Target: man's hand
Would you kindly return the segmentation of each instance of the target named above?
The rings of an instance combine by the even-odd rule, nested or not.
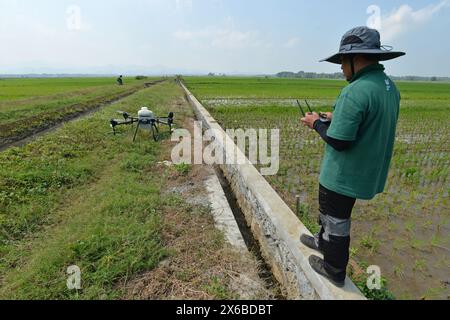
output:
[[[301,120],[303,124],[311,129],[314,129],[314,123],[318,120],[320,120],[320,116],[315,112],[311,113],[307,113],[306,116],[307,117],[302,118]]]

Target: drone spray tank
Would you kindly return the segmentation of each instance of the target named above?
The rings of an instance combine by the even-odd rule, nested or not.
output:
[[[142,107],[140,111],[138,113],[138,118],[140,123],[140,127],[144,129],[151,129],[152,125],[156,120],[154,113],[146,107]]]

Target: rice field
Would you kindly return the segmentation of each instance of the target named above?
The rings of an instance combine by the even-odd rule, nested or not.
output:
[[[57,94],[66,93],[78,90],[115,85],[115,79],[106,77],[98,78],[94,77],[92,78],[36,78],[38,79],[27,78],[0,79],[0,101],[10,101],[31,98],[35,99],[35,98]],[[131,78],[124,78],[125,84],[132,84],[138,82],[138,80]]]
[[[398,87],[403,95],[394,156],[386,191],[371,201],[358,201],[353,214],[351,255],[361,266],[376,265],[380,266],[388,288],[398,299],[448,299],[450,295],[450,214],[449,200],[450,190],[449,167],[450,135],[450,83],[399,82]],[[280,129],[280,170],[276,176],[265,177],[295,212],[297,197],[308,206],[300,215],[302,221],[313,231],[317,228],[316,222],[318,214],[318,178],[325,145],[318,135],[301,125],[299,112],[294,99],[309,99],[315,111],[331,111],[334,100],[345,85],[345,81],[260,78],[190,78],[184,79],[189,88],[225,129],[248,128]]]

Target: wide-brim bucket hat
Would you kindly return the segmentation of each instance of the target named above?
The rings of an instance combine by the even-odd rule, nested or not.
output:
[[[403,52],[393,51],[391,46],[382,46],[381,44],[380,33],[376,30],[363,26],[354,28],[347,32],[342,38],[339,52],[326,59],[321,60],[320,62],[324,62],[324,61],[337,64],[341,64],[341,57],[345,55],[363,54],[376,55],[379,61],[385,61],[394,59],[405,55],[407,53]]]

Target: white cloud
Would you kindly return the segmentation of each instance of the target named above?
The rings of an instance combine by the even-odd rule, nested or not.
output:
[[[258,40],[258,33],[250,31],[243,32],[238,30],[228,29],[220,29],[213,33],[212,42],[211,41],[212,46],[225,49],[232,49],[248,47],[257,47],[262,45],[262,41]]]
[[[64,25],[64,20],[61,20],[60,25],[55,25],[29,15],[21,14],[17,14],[9,16],[5,19],[0,19],[0,30],[9,30],[9,32],[0,32],[0,42],[6,44],[5,49],[0,52],[0,68],[6,68],[14,66],[20,68],[28,66],[38,67],[42,66],[71,65],[71,66],[101,63],[106,60],[104,57],[110,57],[110,50],[115,50],[116,46],[111,46],[107,48],[97,42],[92,41],[89,32],[83,32],[92,29],[89,25],[85,23],[81,24],[79,30],[71,30]]]
[[[193,0],[176,0],[176,7],[178,10],[191,9],[193,8]]]
[[[297,46],[300,42],[300,38],[296,37],[294,37],[290,39],[284,44],[284,47],[289,48],[293,48]]]
[[[82,9],[78,6],[76,5],[72,5],[66,8],[66,25],[68,30],[71,31],[84,31],[82,32],[92,31],[92,26],[88,23],[85,20],[82,13]]]
[[[197,34],[196,34],[190,31],[184,30],[177,30],[173,35],[176,39],[184,41],[191,41],[195,39],[197,36],[197,38],[201,35]]]
[[[380,32],[384,41],[391,41],[397,38],[401,35],[418,27],[419,27],[427,22],[437,13],[442,9],[450,6],[450,0],[443,0],[438,3],[430,5],[421,9],[415,11],[408,5],[403,5],[391,12],[389,15],[382,17]]]
[[[259,32],[255,31],[241,31],[230,26],[225,28],[209,27],[205,29],[192,31],[190,30],[178,30],[172,35],[178,40],[185,41],[194,44],[199,44],[224,49],[239,49],[249,47],[257,47],[268,46],[260,39]]]

